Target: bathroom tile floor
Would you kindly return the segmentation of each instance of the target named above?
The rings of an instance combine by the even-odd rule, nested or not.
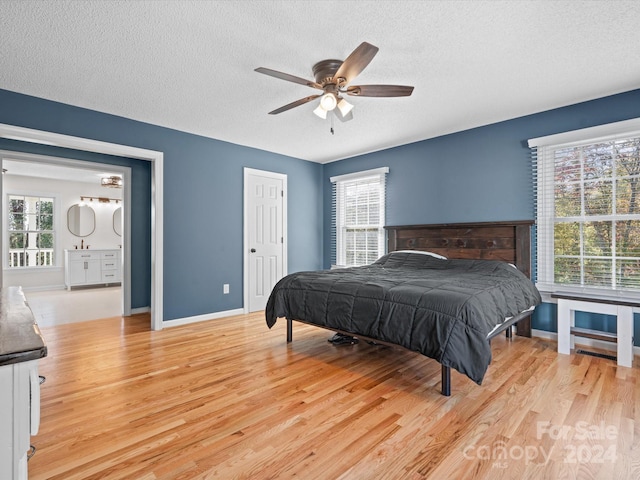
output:
[[[45,327],[69,323],[122,316],[122,291],[120,286],[114,287],[88,288],[70,290],[36,291],[25,291],[25,297],[34,314],[36,321],[40,327]]]

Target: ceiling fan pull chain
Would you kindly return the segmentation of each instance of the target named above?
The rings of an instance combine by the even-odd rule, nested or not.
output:
[[[331,115],[330,116],[331,121],[330,132],[333,136],[334,134],[334,116],[335,114]]]

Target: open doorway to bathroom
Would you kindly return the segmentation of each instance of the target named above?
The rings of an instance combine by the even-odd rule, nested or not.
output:
[[[130,169],[126,167],[24,153],[2,151],[3,257],[3,286],[21,285],[39,325],[44,326],[131,314],[131,300],[127,249],[129,244],[128,209]],[[75,257],[82,262],[74,263]]]

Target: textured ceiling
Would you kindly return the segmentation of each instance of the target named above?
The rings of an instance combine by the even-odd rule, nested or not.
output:
[[[92,109],[307,160],[324,163],[629,90],[640,88],[640,1],[347,1],[292,1],[142,1],[24,1],[0,0],[0,88]],[[411,98],[352,98],[355,119],[346,123],[336,122],[334,135],[329,134],[330,122],[313,115],[314,102],[274,116],[267,112],[318,91],[257,73],[253,69],[263,66],[312,80],[311,65],[325,58],[343,59],[364,40],[379,47],[378,54],[353,83],[415,85]]]

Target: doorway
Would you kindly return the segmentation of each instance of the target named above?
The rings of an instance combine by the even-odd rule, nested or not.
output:
[[[151,262],[151,292],[150,313],[151,329],[160,331],[163,327],[163,240],[162,235],[164,223],[163,200],[163,165],[164,157],[162,152],[124,145],[65,135],[44,131],[4,124],[0,124],[0,137],[25,142],[36,143],[123,157],[134,158],[150,162],[151,168],[151,250],[150,254]]]
[[[116,316],[131,314],[130,251],[130,197],[131,169],[128,167],[20,152],[0,151],[3,171],[3,243],[9,251],[9,260],[5,259],[3,284],[22,285],[34,310],[38,310],[43,321],[46,317],[49,323],[67,323],[84,309],[85,320],[99,319],[101,315]],[[118,261],[107,264],[112,271],[104,272],[105,279],[113,278],[108,294],[95,288],[88,288],[74,294],[74,302],[52,293],[67,285],[67,272],[64,260],[67,251],[91,247],[92,256],[103,255],[113,257]],[[53,208],[51,212],[54,221],[48,228],[54,229],[38,240],[41,234],[14,232],[22,217],[32,217],[34,221],[23,225],[25,229],[41,228],[34,225],[36,216],[17,214],[18,224],[10,225],[4,212],[8,211],[8,196],[19,205],[23,193],[32,203],[43,195]],[[86,232],[74,231],[77,226],[68,224],[68,211],[79,206],[91,213],[89,225],[84,225]],[[122,188],[104,188],[101,179],[115,177],[122,180]],[[70,313],[67,303],[86,306]],[[27,258],[29,262],[22,264],[20,260]],[[28,242],[19,242],[25,236]],[[47,238],[50,244],[43,243]]]
[[[283,174],[247,168],[244,171],[244,308],[247,313],[264,309],[273,286],[287,273],[287,176]]]

